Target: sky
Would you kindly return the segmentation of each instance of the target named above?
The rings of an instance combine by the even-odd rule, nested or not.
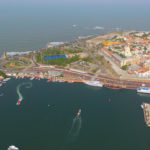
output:
[[[105,32],[110,30],[114,30],[118,29],[125,30],[129,29],[130,30],[150,30],[150,22],[149,18],[150,10],[149,8],[150,4],[150,0],[0,0],[0,19],[1,23],[0,28],[0,43],[1,49],[14,50],[35,49],[40,47],[44,47],[48,41],[67,41],[71,39],[74,39],[79,36],[83,36],[96,34]],[[71,26],[73,25],[78,25],[75,27]]]
[[[83,4],[87,3],[91,3],[92,4],[97,3],[102,4],[100,3],[110,4],[108,3],[112,4],[117,3],[115,4],[120,3],[120,4],[123,3],[121,4],[128,3],[132,3],[134,4],[139,3],[143,4],[146,3],[150,3],[149,0],[0,0],[0,3],[4,3],[11,4],[16,3],[14,4],[21,3],[40,3],[42,4],[47,3],[51,4],[49,3],[55,3],[60,4],[65,3],[69,3],[71,4],[76,3],[80,4],[78,3],[85,3]]]

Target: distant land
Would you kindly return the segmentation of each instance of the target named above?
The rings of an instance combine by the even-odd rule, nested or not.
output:
[[[98,78],[104,85],[109,86],[114,86],[122,88],[136,88],[144,84],[148,84],[149,87],[150,67],[150,31],[115,31],[104,34],[92,36],[82,37],[70,42],[54,42],[47,44],[46,48],[41,49],[29,52],[21,53],[8,53],[4,52],[1,58],[0,62],[1,64],[0,69],[4,71],[7,75],[22,76],[27,76],[31,77],[36,76],[43,76],[48,78],[48,74],[52,71],[57,71],[51,74],[52,77],[55,73],[61,75],[61,80],[68,80],[64,77],[68,73],[70,77],[69,82],[83,82],[87,80],[96,79]],[[131,80],[137,80],[141,81],[138,86],[133,84],[132,86],[125,83],[126,81]],[[121,80],[117,82],[112,79],[118,79]],[[103,77],[111,77],[108,80]],[[144,81],[144,83],[141,82]]]

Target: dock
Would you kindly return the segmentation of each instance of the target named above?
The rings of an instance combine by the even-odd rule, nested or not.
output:
[[[149,128],[150,126],[150,103],[142,103],[142,107],[144,112],[144,118],[146,123]]]

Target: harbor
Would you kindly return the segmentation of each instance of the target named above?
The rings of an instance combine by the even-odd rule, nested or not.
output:
[[[113,90],[105,88],[99,88],[89,87],[81,83],[59,83],[50,81],[48,84],[46,79],[36,80],[38,79],[29,80],[30,78],[23,77],[24,79],[18,77],[17,79],[13,77],[12,79],[8,81],[6,85],[1,88],[1,91],[4,91],[4,96],[0,98],[1,130],[1,149],[6,150],[11,144],[19,148],[19,150],[35,150],[49,149],[56,150],[61,149],[61,146],[66,138],[71,127],[73,119],[76,115],[77,111],[81,108],[82,125],[78,139],[72,146],[77,146],[73,150],[77,149],[79,150],[84,149],[89,150],[91,149],[90,145],[99,145],[99,139],[101,139],[101,149],[110,150],[106,146],[108,141],[114,149],[118,142],[125,145],[124,141],[129,142],[131,149],[141,150],[139,149],[149,150],[144,146],[149,144],[150,133],[149,128],[147,128],[144,121],[143,112],[140,106],[142,101],[147,101],[150,99],[144,96],[140,96],[133,90]],[[18,98],[16,91],[16,86],[24,82],[32,82],[33,88],[27,89],[24,86],[21,90],[24,98],[19,106],[16,105]],[[119,149],[126,150],[126,146],[124,149],[120,145]],[[87,142],[90,138],[91,143]],[[93,123],[97,121],[97,125]],[[11,131],[7,133],[7,135],[5,131]],[[24,135],[21,139],[20,135]],[[49,138],[49,142],[45,141]],[[42,138],[39,141],[38,138]]]

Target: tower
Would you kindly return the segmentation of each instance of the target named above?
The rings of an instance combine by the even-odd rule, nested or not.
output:
[[[130,50],[130,47],[128,46],[125,47],[124,55],[127,56],[132,56],[132,54]]]
[[[1,57],[1,59],[6,59],[7,58],[7,54],[6,51],[4,51]]]

